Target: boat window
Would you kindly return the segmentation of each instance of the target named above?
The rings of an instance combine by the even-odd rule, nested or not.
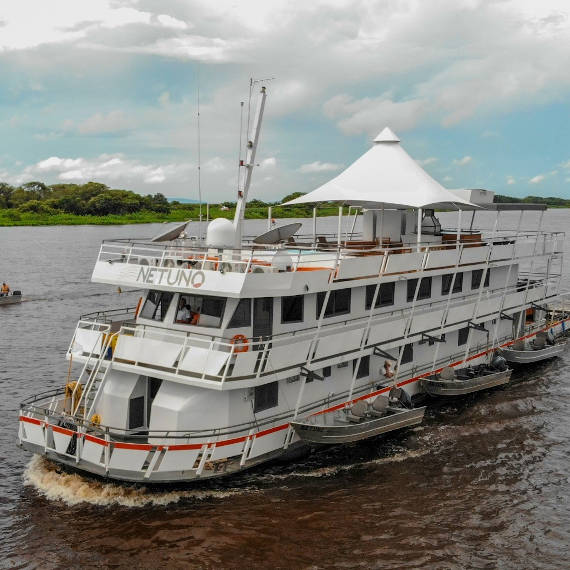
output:
[[[370,356],[365,356],[360,359],[360,362],[358,367],[357,378],[361,378],[369,376],[369,368]],[[358,359],[353,360],[353,372],[356,367],[356,362],[357,364]]]
[[[417,300],[421,300],[431,298],[432,277],[425,277],[421,279],[421,281],[416,301]],[[411,279],[407,281],[407,301],[411,303],[414,299],[418,279]]]
[[[481,282],[483,273],[483,269],[479,269],[477,270],[473,270],[472,273],[471,285],[471,289],[479,289]],[[483,287],[489,287],[490,271],[489,269],[486,273]]]
[[[464,345],[467,343],[469,332],[469,327],[465,327],[463,328],[458,330],[458,346]]]
[[[449,293],[453,279],[453,274],[449,274],[445,275],[442,275],[442,285],[441,294],[446,295]],[[455,277],[453,284],[453,288],[452,293],[462,292],[463,284],[463,272],[458,272]]]
[[[408,344],[403,347],[403,351],[401,359],[401,365],[409,363],[413,361],[413,344]]]
[[[173,298],[173,293],[151,290],[148,294],[140,314],[141,318],[163,321]]]
[[[341,289],[339,290],[331,291],[325,311],[324,318],[328,317],[345,314],[350,312],[351,294],[351,289]],[[317,319],[319,319],[326,294],[324,291],[317,294]]]
[[[395,282],[389,283],[381,283],[375,303],[375,308],[392,305],[394,304],[394,300]],[[365,308],[370,310],[377,285],[368,285],[366,288],[366,301]]]
[[[322,369],[322,374],[324,378],[327,378],[331,376],[332,374],[332,368],[331,366],[327,366]]]
[[[281,319],[282,323],[290,323],[301,322],[303,321],[304,303],[304,295],[298,295],[296,296],[281,297]]]
[[[220,327],[225,306],[226,298],[213,296],[207,296],[188,294],[180,295],[176,319],[176,323],[187,324],[198,326],[218,328]]]
[[[247,298],[243,298],[245,299],[240,299],[228,326],[228,328],[247,327],[251,326],[251,299]]]
[[[278,382],[276,381],[271,383],[255,387],[254,406],[254,413],[256,413],[269,409],[278,405]]]

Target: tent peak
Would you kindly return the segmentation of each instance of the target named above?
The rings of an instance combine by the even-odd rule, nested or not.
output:
[[[374,140],[373,143],[391,142],[395,142],[399,143],[401,141],[398,137],[389,127],[385,127],[377,136]]]

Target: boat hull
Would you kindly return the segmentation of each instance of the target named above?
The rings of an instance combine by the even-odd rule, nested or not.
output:
[[[524,364],[533,363],[556,357],[563,353],[566,348],[566,342],[550,346],[548,346],[543,349],[535,350],[522,350],[524,351],[507,349],[502,351],[502,356],[509,362],[515,364]]]
[[[427,378],[422,381],[425,391],[432,396],[461,396],[502,385],[508,383],[513,370],[509,370],[501,371],[483,376],[465,380],[443,380],[439,378]]]
[[[355,442],[396,430],[416,425],[422,422],[426,406],[394,413],[380,418],[365,420],[359,423],[348,423],[340,425],[326,425],[312,424],[308,422],[290,422],[293,428],[302,441],[320,444],[338,444]]]
[[[7,305],[18,304],[22,302],[22,296],[20,295],[8,295],[4,296],[0,296],[0,306],[5,305]]]

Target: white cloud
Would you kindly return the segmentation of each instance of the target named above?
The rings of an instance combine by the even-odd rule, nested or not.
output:
[[[569,160],[560,164],[560,167],[566,169],[570,169],[570,160]]]
[[[428,157],[428,158],[421,160],[417,160],[418,163],[423,166],[428,166],[426,165],[432,164],[438,161],[439,160],[435,157]]]
[[[264,169],[269,168],[276,167],[277,163],[276,157],[269,157],[264,159],[259,163],[259,167]]]
[[[472,162],[472,157],[468,155],[467,155],[459,159],[455,159],[452,163],[458,166],[464,166]]]
[[[529,184],[537,184],[541,182],[545,179],[545,175],[541,175],[543,174],[535,176],[529,180]]]
[[[64,130],[75,131],[82,135],[92,135],[118,133],[128,130],[134,126],[133,122],[127,118],[123,112],[119,110],[115,110],[107,113],[97,113],[81,122],[76,122],[69,120],[65,121],[63,126]]]
[[[180,30],[184,30],[188,28],[188,24],[185,22],[171,16],[165,14],[161,14],[157,16],[158,22],[164,27],[176,29]]]
[[[508,177],[507,175],[507,181],[506,179],[507,185],[514,185],[516,182],[514,178],[514,177],[509,175]]]
[[[316,161],[311,163],[301,165],[298,170],[302,173],[314,173],[334,171],[341,169],[344,166],[341,164],[331,163]]]

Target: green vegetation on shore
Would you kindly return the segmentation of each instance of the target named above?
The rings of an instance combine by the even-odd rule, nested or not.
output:
[[[0,226],[59,225],[77,225],[84,224],[107,225],[199,220],[199,205],[195,203],[170,202],[160,193],[144,196],[128,190],[112,189],[102,183],[90,182],[82,185],[72,184],[62,184],[46,185],[42,182],[34,181],[15,187],[0,181]],[[246,219],[262,219],[268,216],[268,207],[272,206],[272,216],[276,218],[296,218],[311,217],[312,205],[303,205],[283,207],[278,205],[302,194],[295,192],[274,203],[268,203],[255,199],[250,201],[246,210]],[[570,208],[570,200],[555,197],[547,198],[532,196],[521,199],[496,194],[494,202],[513,202],[544,203],[551,207]],[[209,205],[209,219],[220,217],[233,218],[235,207],[235,201]],[[318,210],[318,216],[330,216],[339,213],[335,204],[322,204]],[[202,205],[203,220],[206,216],[206,206]]]

